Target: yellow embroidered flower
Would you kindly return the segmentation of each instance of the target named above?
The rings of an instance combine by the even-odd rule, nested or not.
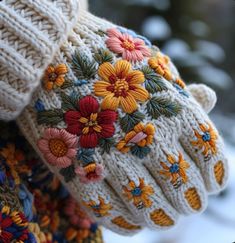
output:
[[[168,155],[167,159],[171,165],[169,166],[162,162],[160,162],[161,165],[164,170],[158,172],[166,177],[171,179],[171,183],[174,185],[177,181],[180,177],[181,178],[183,183],[186,183],[188,179],[186,173],[186,168],[187,170],[190,166],[183,158],[182,154],[180,152],[179,154],[179,158],[177,163],[172,155]]]
[[[155,70],[155,72],[162,76],[167,80],[169,81],[172,80],[172,75],[168,65],[170,60],[168,56],[163,55],[159,53],[156,56],[149,59],[148,63],[151,68]]]
[[[84,202],[84,205],[92,209],[96,217],[101,217],[108,216],[110,215],[109,211],[113,208],[112,207],[109,203],[105,203],[104,199],[101,197],[99,197],[99,204],[98,204],[94,201]]]
[[[144,207],[149,207],[152,205],[152,201],[149,198],[150,196],[154,194],[154,190],[151,186],[147,185],[146,186],[143,178],[139,178],[139,186],[136,186],[134,182],[135,181],[130,181],[127,187],[124,186],[123,189],[124,197],[125,195],[128,200],[129,201],[133,201],[134,205],[139,209],[141,209]]]
[[[203,153],[204,156],[208,156],[210,150],[213,155],[217,153],[216,142],[216,141],[218,137],[217,133],[208,122],[207,125],[203,124],[200,124],[199,126],[202,132],[203,133],[196,131],[198,130],[194,130],[195,135],[197,138],[197,140],[195,141],[191,141],[191,144],[194,146],[198,147],[199,149],[203,149],[202,153]]]
[[[145,80],[144,74],[140,71],[136,70],[132,70],[131,64],[128,61],[118,60],[114,66],[107,62],[102,64],[99,68],[98,73],[102,80],[98,81],[94,84],[94,91],[96,95],[104,97],[104,99],[101,105],[104,110],[108,109],[112,110],[116,110],[120,106],[124,112],[130,113],[134,112],[137,108],[137,101],[143,102],[147,100],[149,96],[148,92],[144,89],[141,85]]]
[[[125,138],[120,141],[117,145],[117,149],[123,153],[125,153],[129,152],[130,148],[135,144],[141,147],[144,147],[148,145],[152,144],[153,140],[153,135],[154,137],[155,130],[154,126],[150,123],[148,123],[145,127],[143,123],[138,123],[130,132],[126,134]]]
[[[60,64],[55,67],[54,66],[50,66],[46,69],[44,77],[44,85],[45,89],[49,91],[56,87],[60,87],[64,84],[65,80],[65,75],[68,71],[68,69],[66,65],[64,64]]]

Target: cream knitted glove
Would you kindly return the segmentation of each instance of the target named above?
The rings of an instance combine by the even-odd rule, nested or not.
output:
[[[25,135],[53,172],[58,175],[73,195],[87,207],[96,220],[112,230],[124,234],[134,233],[144,226],[160,229],[170,227],[176,224],[179,214],[189,214],[203,211],[207,204],[207,193],[218,193],[224,186],[227,180],[227,162],[224,156],[222,140],[205,112],[211,110],[216,100],[215,93],[204,85],[198,87],[193,84],[190,89],[195,98],[190,93],[169,58],[164,55],[145,38],[85,12],[81,12],[78,22],[46,70],[42,82],[29,105],[18,119],[18,124]]]

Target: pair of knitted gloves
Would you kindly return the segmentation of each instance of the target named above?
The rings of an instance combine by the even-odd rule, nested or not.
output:
[[[217,193],[226,185],[228,170],[222,140],[207,114],[214,106],[216,99],[215,93],[205,85],[185,85],[170,59],[162,53],[145,38],[128,29],[118,26],[99,18],[79,8],[78,0],[2,0],[0,4],[1,37],[0,46],[0,75],[1,79],[0,102],[0,119],[10,120],[17,117],[17,122],[22,132],[53,173],[57,175],[74,197],[82,203],[96,221],[116,232],[123,234],[134,234],[145,226],[156,229],[168,229],[176,224],[180,214],[186,215],[203,211],[207,205],[208,193]]]

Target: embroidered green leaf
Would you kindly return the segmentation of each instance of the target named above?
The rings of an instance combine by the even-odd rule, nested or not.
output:
[[[62,121],[63,121],[63,111],[60,109],[55,109],[51,110],[39,111],[37,114],[37,120],[38,124],[57,125],[55,124],[57,124]]]
[[[99,145],[102,149],[102,153],[101,151],[102,155],[104,152],[109,153],[112,146],[114,146],[115,142],[113,138],[103,138],[99,140]]]
[[[147,156],[150,152],[150,148],[146,146],[145,147],[141,147],[137,145],[136,145],[132,147],[131,148],[131,153],[136,156],[140,158],[141,159],[142,159]]]
[[[132,128],[133,130],[133,127],[144,119],[145,115],[142,113],[138,111],[136,111],[130,114],[127,114],[123,117],[120,119],[120,123],[121,127],[124,132],[129,132]]]
[[[150,67],[146,66],[144,66],[141,71],[144,73],[145,79],[145,88],[151,93],[160,92],[167,89],[165,82],[164,82],[162,77],[156,74]]]
[[[72,69],[75,73],[78,79],[90,79],[94,77],[97,71],[96,64],[94,60],[92,61],[86,56],[76,51],[72,59]]]
[[[62,109],[66,111],[69,110],[76,110],[78,109],[78,105],[79,95],[74,94],[70,95],[71,96],[64,94],[66,93],[61,93],[62,105],[61,104]]]
[[[153,97],[148,101],[147,105],[147,109],[148,113],[152,116],[152,118],[156,119],[162,115],[164,115],[167,117],[176,116],[181,110],[181,106],[177,103],[164,98],[158,97]]]
[[[71,166],[64,168],[61,169],[60,172],[61,175],[64,176],[65,183],[66,182],[68,182],[72,180],[76,175],[74,165],[71,165]]]
[[[73,86],[73,82],[71,80],[67,79],[66,79],[62,86],[59,88],[64,89],[65,89],[69,88]]]
[[[113,56],[111,52],[109,50],[105,49],[99,49],[97,53],[95,53],[94,58],[100,65],[105,62],[112,62],[113,60]]]

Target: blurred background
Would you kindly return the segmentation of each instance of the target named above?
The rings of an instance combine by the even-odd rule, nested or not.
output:
[[[183,218],[175,229],[163,233],[146,230],[133,237],[121,237],[107,230],[104,233],[105,243],[123,243],[127,242],[144,243],[229,243],[235,242],[235,122],[235,14],[235,1],[231,0],[226,1],[216,0],[121,0],[90,0],[90,10],[97,15],[134,30],[150,39],[155,44],[160,47],[162,51],[169,55],[179,69],[184,80],[188,83],[204,83],[216,90],[218,97],[218,103],[211,116],[225,138],[227,154],[231,168],[229,185],[225,191],[219,195],[211,197],[207,211],[202,215],[191,216]]]

